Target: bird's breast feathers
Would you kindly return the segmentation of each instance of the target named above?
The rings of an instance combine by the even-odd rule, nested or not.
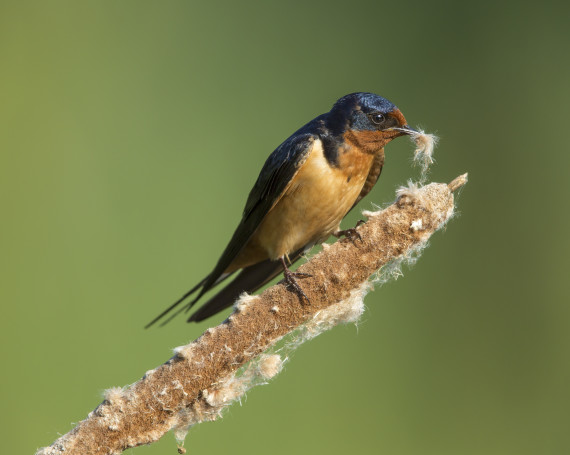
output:
[[[275,259],[310,244],[325,240],[337,229],[342,219],[351,208],[358,197],[367,178],[374,160],[374,155],[360,151],[357,147],[348,145],[339,150],[338,163],[334,168],[326,158],[321,140],[315,139],[309,154],[287,186],[281,197],[265,217],[251,240],[267,251],[270,258]]]

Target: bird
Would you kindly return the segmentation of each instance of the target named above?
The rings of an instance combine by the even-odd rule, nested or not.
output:
[[[340,223],[347,213],[370,192],[378,180],[384,164],[384,148],[392,139],[405,135],[418,133],[409,126],[402,112],[389,100],[373,93],[358,92],[345,95],[336,101],[329,112],[318,116],[300,128],[276,148],[267,159],[247,199],[241,220],[229,242],[211,273],[150,322],[147,328],[169,315],[164,324],[184,310],[188,311],[210,290],[237,273],[233,281],[206,302],[188,318],[186,322],[199,322],[232,305],[242,292],[253,293],[282,272],[286,283],[303,299],[308,300],[297,279],[308,275],[290,271],[289,267],[314,245],[323,242],[332,235],[337,237],[358,235],[354,229],[340,230]]]

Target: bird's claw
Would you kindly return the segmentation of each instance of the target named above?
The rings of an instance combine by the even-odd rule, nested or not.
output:
[[[299,272],[292,272],[288,269],[284,269],[284,275],[285,281],[298,295],[306,300],[310,305],[310,301],[309,299],[300,286],[297,281],[297,278],[301,278],[312,277],[313,275],[305,273]]]
[[[353,241],[357,238],[362,242],[362,237],[358,231],[357,230],[357,229],[360,225],[364,223],[364,220],[359,220],[355,226],[354,228],[350,228],[345,230],[341,230],[337,231],[334,235],[338,238],[342,236],[344,236],[349,239]]]

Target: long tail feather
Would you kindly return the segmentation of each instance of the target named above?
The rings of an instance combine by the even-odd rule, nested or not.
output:
[[[240,294],[244,292],[253,292],[261,287],[276,276],[283,270],[280,261],[274,261],[266,260],[262,262],[243,269],[234,280],[204,304],[194,313],[189,317],[188,322],[194,321],[199,322],[231,306]]]
[[[233,281],[204,304],[193,314],[188,318],[188,322],[199,322],[231,306],[241,293],[246,292],[250,293],[256,291],[275,277],[282,271],[282,266],[280,261],[265,260],[242,270]],[[145,329],[150,327],[166,316],[169,315],[159,326],[164,326],[182,312],[189,311],[200,298],[208,291],[227,279],[231,274],[223,273],[211,283],[211,274],[206,277],[146,325]],[[291,263],[296,262],[308,247],[300,249],[290,256]],[[200,290],[194,298],[173,312],[179,305],[198,290]]]
[[[189,317],[188,322],[198,322],[203,320],[232,305],[242,292],[248,292],[249,293],[254,292],[266,284],[282,272],[282,266],[280,261],[266,260],[248,267],[242,270],[232,282],[204,304],[194,313]],[[307,246],[298,250],[289,256],[291,263],[295,263],[310,246]]]
[[[169,313],[189,296],[198,290],[206,281],[208,277],[207,277],[202,280],[195,286],[187,292],[175,302],[156,317],[145,326],[145,330],[150,327]],[[179,314],[180,310],[175,313],[175,314]],[[192,304],[195,302],[193,300]],[[185,306],[181,308],[185,308]]]

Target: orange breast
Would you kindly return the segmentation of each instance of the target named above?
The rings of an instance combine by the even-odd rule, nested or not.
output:
[[[295,175],[281,197],[264,219],[245,249],[257,252],[254,256],[259,256],[260,250],[264,250],[268,258],[275,259],[293,252],[305,245],[324,241],[337,229],[342,219],[351,208],[359,195],[366,180],[374,159],[374,155],[362,152],[355,147],[348,147],[339,153],[339,167],[331,167],[324,155],[321,141],[316,140],[309,156]]]

